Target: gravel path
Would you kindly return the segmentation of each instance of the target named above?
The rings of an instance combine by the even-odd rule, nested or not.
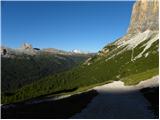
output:
[[[144,118],[142,119],[149,118],[154,118],[154,117],[153,113],[147,107],[151,105],[148,102],[142,95],[138,90],[147,87],[154,87],[159,85],[158,79],[160,78],[157,76],[154,77],[148,80],[140,82],[138,85],[134,86],[124,86],[124,83],[120,81],[115,81],[112,83],[101,86],[96,87],[94,88],[97,92],[98,90],[99,95],[94,98],[88,105],[88,106],[79,113],[75,114],[77,115],[72,116],[72,118],[81,118],[85,119],[89,118],[92,119],[96,118],[119,119],[125,119],[134,118],[132,119],[140,118]]]

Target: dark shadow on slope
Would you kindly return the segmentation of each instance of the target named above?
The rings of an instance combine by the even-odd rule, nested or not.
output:
[[[67,93],[75,91],[79,88],[77,87],[70,89],[66,89],[54,92],[51,93],[38,96],[39,97],[32,98],[29,100],[24,101],[22,102],[30,101],[42,99],[40,100],[44,99],[52,97],[50,98],[52,98],[61,93]]]
[[[85,92],[81,94],[74,95],[70,97],[58,100],[46,101],[41,103],[33,104],[24,104],[20,103],[19,105],[17,102],[15,107],[10,107],[8,108],[4,106],[3,105],[1,111],[2,115],[2,118],[7,119],[7,118],[14,119],[14,118],[19,119],[31,119],[29,118],[35,119],[33,118],[40,119],[59,118],[63,119],[64,118],[68,118],[72,116],[76,113],[81,111],[82,109],[86,107],[89,102],[98,94],[95,90],[90,90],[92,91]]]
[[[142,95],[143,94],[140,94],[139,90],[132,90],[126,91],[120,90],[116,89],[118,90],[100,91],[99,90],[100,95],[96,97],[87,110],[86,110],[81,113],[75,114],[77,115],[72,116],[73,119],[153,119],[158,117],[154,115],[152,110],[150,108],[152,107]],[[158,105],[159,103],[155,104]]]
[[[41,95],[37,97],[35,97],[21,101],[22,102],[16,102],[11,104],[17,105],[15,104],[22,104],[22,105],[26,103],[26,102],[31,103],[29,102],[40,101],[38,100],[42,101],[48,99],[57,97],[59,94],[63,93],[67,93],[76,91],[78,88],[79,87],[75,87],[75,88],[63,90],[58,91],[47,94]],[[13,93],[9,92],[11,93],[7,92],[9,93],[4,93],[5,96],[10,96],[16,94],[14,93]],[[5,104],[6,106],[10,106],[10,104]]]
[[[2,118],[7,118],[14,119],[12,118],[23,119],[31,119],[29,118],[35,119],[33,118],[40,119],[56,119],[54,118],[61,119],[70,118],[76,114],[77,113],[81,112],[91,101],[98,94],[95,90],[93,90],[79,94],[74,95],[69,97],[58,100],[54,100],[44,101],[40,103],[36,103],[26,104],[28,102],[21,104],[23,103],[18,103],[15,104],[14,103],[15,107],[8,107],[2,106]],[[139,95],[141,96],[137,90],[125,91],[115,90],[117,91],[113,91],[107,92],[105,91],[100,93],[100,96],[105,96],[105,98],[99,102],[104,103],[113,103],[115,104],[111,107],[115,107],[115,105],[120,105],[120,103],[124,103],[121,105],[124,105],[122,110],[115,113],[110,113],[106,108],[105,114],[99,116],[99,119],[142,119],[140,118],[146,119],[153,118],[158,118],[158,115],[152,116],[148,115],[144,116],[141,114],[135,114],[135,111],[131,110],[133,109],[137,110],[142,109],[136,105],[140,104],[142,103],[138,103],[139,101],[135,102],[136,106],[134,104],[132,100],[127,102],[127,98],[132,99],[133,99]],[[153,104],[158,107],[159,103],[154,101],[154,100],[158,101],[158,98],[159,94],[157,94],[157,87],[156,89],[156,93],[154,98],[151,98],[154,96],[149,93],[148,91],[148,87],[147,89],[140,90],[145,94],[147,90],[147,96],[149,96],[149,98],[144,95],[147,99],[151,102],[152,106],[148,105],[148,109],[149,108],[153,107]],[[90,119],[95,119],[93,115],[89,116]],[[76,118],[80,118],[84,119],[83,116],[80,116]],[[132,111],[126,114],[125,111],[130,111],[130,110]],[[122,99],[116,99],[118,98],[124,98]],[[112,101],[114,102],[109,102]]]
[[[149,101],[152,106],[150,107],[151,111],[152,109],[154,113],[156,118],[159,118],[159,87],[155,87],[153,88],[145,88],[141,90],[140,90],[143,94],[145,98]]]

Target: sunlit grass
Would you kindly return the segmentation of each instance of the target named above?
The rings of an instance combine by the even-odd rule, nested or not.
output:
[[[149,70],[148,70],[144,72],[137,74],[131,75],[122,79],[122,80],[125,84],[126,85],[135,85],[139,83],[141,81],[146,80],[153,77],[153,76],[158,75],[159,71],[159,69],[157,68]]]

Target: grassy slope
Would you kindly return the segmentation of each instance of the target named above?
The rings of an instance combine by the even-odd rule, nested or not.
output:
[[[2,95],[2,103],[9,103],[13,102],[20,101],[36,97],[42,95],[49,94],[53,94],[59,91],[62,91],[76,88],[76,89],[80,91],[94,86],[101,83],[111,82],[113,80],[118,80],[124,78],[124,82],[127,84],[133,84],[137,83],[142,80],[149,78],[157,74],[158,74],[158,51],[157,53],[158,45],[157,47],[158,42],[157,40],[151,47],[147,52],[149,51],[151,53],[145,58],[144,56],[134,61],[131,61],[131,55],[132,51],[128,50],[122,53],[117,55],[111,59],[105,60],[113,54],[117,53],[124,48],[113,49],[108,53],[110,54],[100,57],[101,56],[96,56],[91,60],[92,64],[88,66],[86,65],[82,65],[69,71],[54,75],[51,75],[47,77],[41,79],[41,80],[30,85],[28,85],[18,90],[15,94],[10,96],[6,96]],[[142,46],[145,42],[144,43],[136,47],[135,50],[134,56],[138,55],[142,50]],[[138,81],[134,81],[136,76],[137,80]],[[131,78],[132,80],[134,82],[131,82]]]
[[[148,79],[156,75],[158,75],[159,71],[158,72],[158,68],[153,68],[155,69],[147,70],[147,71],[132,75],[131,75],[127,77],[122,79],[122,80],[125,84],[126,85],[135,85],[139,83],[140,81]]]

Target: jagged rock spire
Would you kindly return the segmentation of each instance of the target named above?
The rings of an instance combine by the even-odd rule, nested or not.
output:
[[[27,43],[25,43],[20,47],[23,49],[32,49],[32,45]]]

